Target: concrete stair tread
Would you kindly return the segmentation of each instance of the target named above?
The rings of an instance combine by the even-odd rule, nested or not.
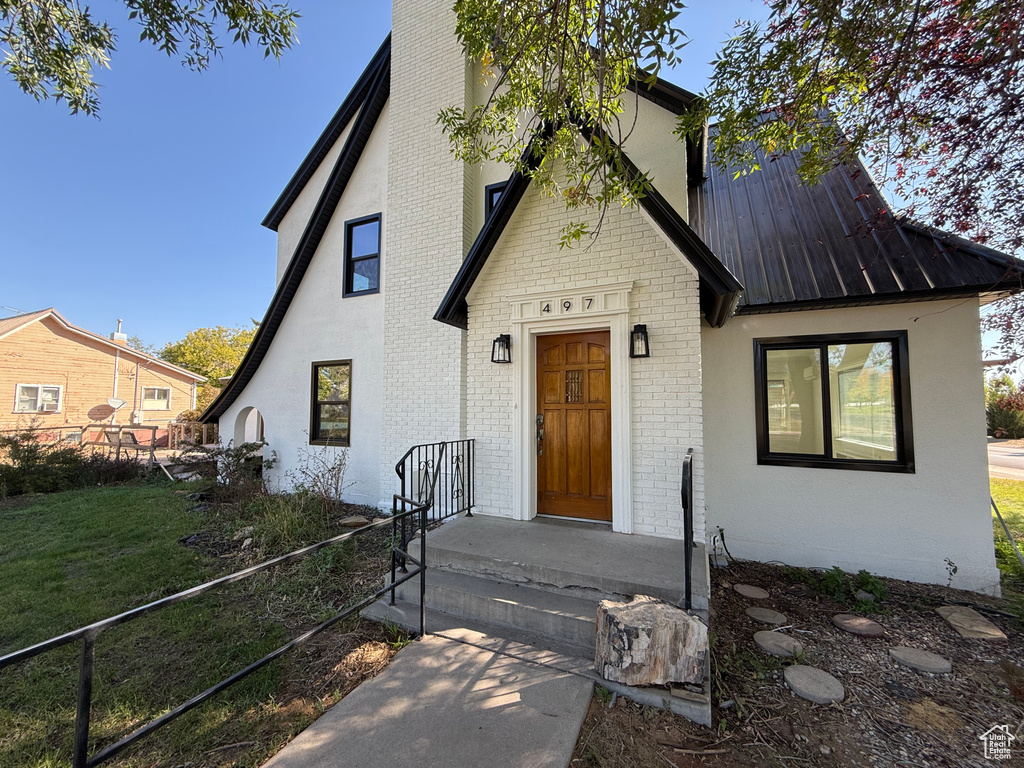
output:
[[[584,597],[621,599],[639,594],[646,594],[681,606],[685,592],[684,547],[681,541],[615,533],[601,526],[546,520],[525,523],[478,515],[471,518],[454,518],[427,534],[427,560],[431,567],[496,580],[524,584],[536,589]],[[707,574],[705,549],[698,544],[694,552],[693,607],[699,610],[707,609]]]
[[[463,573],[432,568],[427,574],[428,606],[430,602],[430,591],[437,589],[477,596],[486,599],[513,603],[527,609],[553,614],[596,624],[596,614],[599,598],[582,598],[567,594],[532,588],[529,584],[500,581]],[[418,601],[418,583],[414,580],[402,589],[403,594],[412,596],[411,602]]]
[[[566,663],[574,669],[593,668],[594,648],[577,645],[518,627],[491,624],[467,617],[453,615],[428,607],[425,613],[426,629],[429,634],[442,633],[448,636],[455,632],[468,632],[498,638],[503,642],[522,645],[541,655],[549,654],[560,663]],[[419,604],[397,599],[395,605],[389,605],[387,598],[382,598],[361,612],[362,617],[375,621],[395,624],[410,632],[419,633]]]

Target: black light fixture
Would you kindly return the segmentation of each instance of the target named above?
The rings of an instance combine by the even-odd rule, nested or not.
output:
[[[509,334],[501,334],[492,342],[492,351],[491,362],[505,364],[511,363],[511,357],[510,353],[511,339]]]
[[[631,333],[630,346],[630,358],[649,357],[650,355],[649,341],[646,324],[635,324]]]

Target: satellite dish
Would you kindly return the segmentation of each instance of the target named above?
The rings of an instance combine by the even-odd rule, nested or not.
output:
[[[125,400],[120,398],[112,397],[106,401],[109,406],[115,410],[119,409],[127,404]]]

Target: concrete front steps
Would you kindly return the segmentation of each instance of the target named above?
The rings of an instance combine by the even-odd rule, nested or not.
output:
[[[633,688],[601,680],[593,669],[597,606],[602,599],[627,600],[636,594],[652,595],[676,604],[682,604],[682,542],[612,533],[606,526],[538,520],[527,523],[478,516],[451,520],[427,534],[426,632],[446,636],[468,632],[477,638],[485,638],[488,649],[504,644],[538,653],[553,653],[566,666],[610,690],[648,705],[663,707],[703,724],[710,724],[710,699],[707,691],[669,690],[658,688]],[[363,611],[365,617],[419,631],[419,578],[397,586],[395,605],[386,597]],[[694,612],[707,619],[706,559],[702,547],[694,552]]]

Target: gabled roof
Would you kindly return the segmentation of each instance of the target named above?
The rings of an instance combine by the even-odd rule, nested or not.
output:
[[[72,334],[85,337],[94,343],[98,343],[115,351],[142,359],[150,365],[160,367],[177,373],[197,381],[203,381],[207,377],[180,367],[132,348],[121,345],[103,336],[74,325],[69,322],[53,308],[27,313],[8,318],[0,319],[0,340],[21,330],[29,325],[47,318],[52,318],[63,328]]]
[[[275,232],[286,214],[346,127],[356,114],[366,99],[374,77],[384,59],[390,56],[391,46],[391,35],[389,34],[356,82],[352,89],[329,123],[308,153],[261,223]]]
[[[647,194],[639,200],[639,204],[676,247],[693,265],[699,275],[701,308],[708,322],[715,327],[721,326],[732,313],[743,287],[679,214],[652,185]],[[510,178],[500,199],[472,246],[433,319],[465,330],[468,323],[468,310],[466,298],[530,183],[530,178],[515,172]],[[621,156],[628,175],[637,176],[640,172],[623,152]],[[531,168],[536,163],[528,149],[524,159]]]
[[[992,294],[997,296],[1022,287],[1023,262],[984,246],[896,216],[859,161],[828,171],[819,185],[802,186],[797,173],[798,156],[769,157],[758,154],[761,170],[734,178],[735,169],[722,170],[710,163],[706,183],[690,190],[691,225],[742,283],[745,289],[738,309],[740,313],[767,312]]]
[[[200,417],[200,421],[206,422],[220,417],[235,400],[252,378],[265,356],[310,264],[390,94],[391,50],[389,36],[360,80],[368,76],[369,82],[357,106],[354,124],[280,282],[269,307],[240,366],[216,399]],[[346,100],[347,104],[361,87],[359,83]]]

